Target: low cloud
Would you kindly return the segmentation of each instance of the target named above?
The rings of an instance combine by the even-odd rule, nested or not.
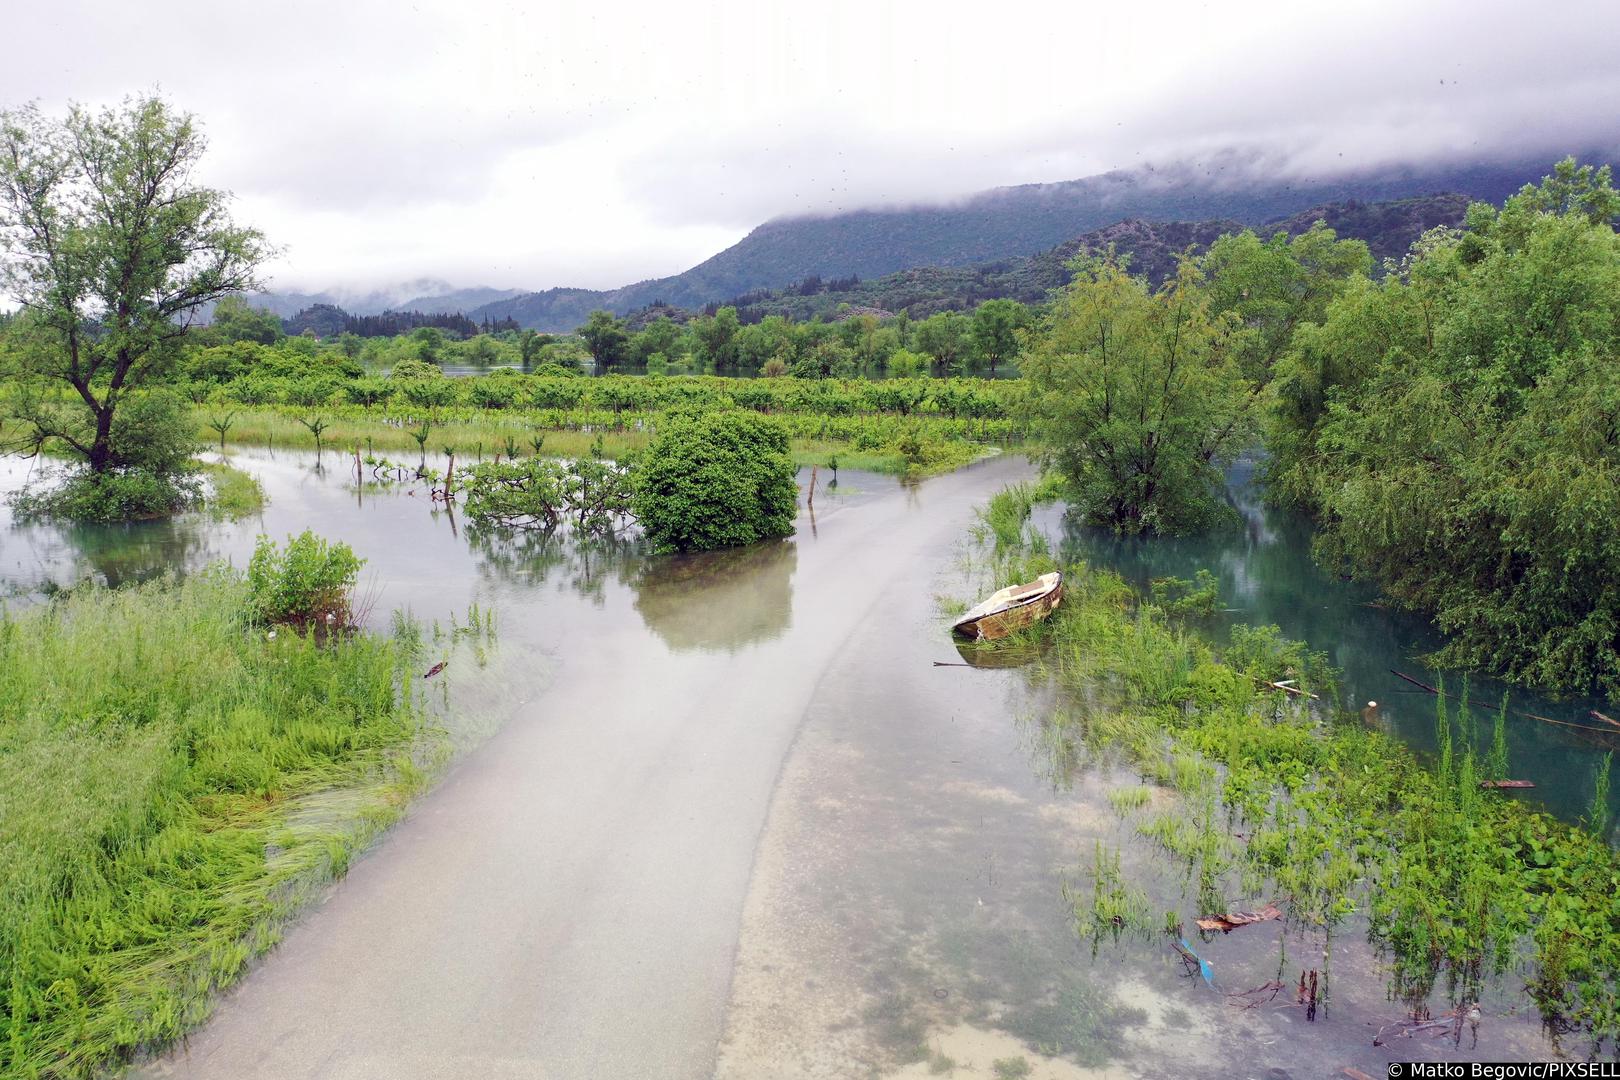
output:
[[[1154,6],[1006,4],[829,1],[812,11],[725,0],[685,7],[633,0],[607,11],[566,4],[543,10],[493,3],[274,3],[248,8],[75,1],[14,12],[0,102],[103,102],[155,87],[201,117],[212,140],[204,177],[239,194],[239,213],[287,248],[274,273],[287,286],[367,285],[425,276],[502,286],[612,285],[683,270],[772,217],[953,199],[990,186],[1057,181],[1150,164],[1230,179],[1315,175],[1457,158],[1542,157],[1620,146],[1612,104],[1620,95],[1610,47],[1620,36],[1620,6],[1600,0],[1569,0],[1554,17],[1528,18],[1521,4],[1373,0],[1329,9],[1290,0],[1168,1]]]

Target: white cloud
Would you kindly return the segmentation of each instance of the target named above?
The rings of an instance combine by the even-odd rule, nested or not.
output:
[[[991,185],[1067,179],[1146,161],[1196,160],[1236,149],[1273,170],[1318,170],[1514,148],[1541,152],[1620,143],[1611,112],[1620,84],[1609,54],[1620,33],[1620,7],[1604,0],[1566,0],[1555,14],[1513,3],[1269,0],[985,4],[836,0],[791,8],[754,2],[525,5],[467,2],[223,5],[78,0],[11,13],[0,103],[106,101],[155,86],[202,118],[213,141],[205,175],[239,194],[238,213],[287,249],[273,272],[284,287],[373,284],[428,275],[496,286],[614,285],[684,269],[770,216],[949,198]]]

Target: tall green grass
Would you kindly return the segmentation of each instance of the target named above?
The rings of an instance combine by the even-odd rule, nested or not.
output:
[[[278,923],[396,814],[425,779],[411,752],[425,743],[426,716],[410,692],[415,657],[396,639],[359,635],[321,646],[285,628],[273,638],[246,621],[246,588],[238,575],[218,569],[186,579],[117,591],[77,590],[38,608],[0,617],[0,1003],[0,1076],[27,1078],[84,1077],[184,1032],[207,1014],[211,991],[235,979],[249,959],[275,942]]]

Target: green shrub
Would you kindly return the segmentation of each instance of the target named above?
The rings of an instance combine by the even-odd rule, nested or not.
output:
[[[798,491],[786,433],[777,422],[751,413],[730,412],[668,418],[635,470],[632,508],[650,542],[657,550],[694,551],[743,545],[793,533]]]
[[[620,530],[630,513],[631,479],[627,469],[616,463],[593,456],[566,462],[552,459],[481,463],[465,474],[463,483],[468,517],[476,525],[507,529],[551,531],[567,523],[583,534],[610,535]]]
[[[320,630],[351,627],[354,621],[353,590],[362,561],[346,543],[330,543],[308,530],[296,537],[290,537],[284,551],[267,536],[260,536],[248,568],[249,606],[256,620],[270,624],[289,624]]]

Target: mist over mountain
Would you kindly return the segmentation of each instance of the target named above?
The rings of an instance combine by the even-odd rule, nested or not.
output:
[[[291,319],[301,312],[314,307],[336,307],[351,315],[374,315],[389,311],[416,311],[463,314],[480,306],[523,295],[522,290],[484,287],[458,288],[441,279],[421,278],[370,290],[334,288],[312,293],[303,292],[271,291],[250,294],[245,298],[252,306],[269,309],[283,319]]]
[[[779,289],[813,276],[872,278],[914,267],[961,267],[1036,254],[1082,234],[1127,219],[1161,222],[1228,220],[1244,226],[1260,225],[1327,203],[1372,203],[1447,192],[1495,202],[1548,173],[1553,162],[1540,159],[1411,167],[1327,178],[1271,178],[1239,163],[1115,172],[1073,181],[995,189],[949,204],[861,210],[827,216],[773,219],[757,227],[741,241],[679,275],[640,282],[614,290],[555,288],[502,299],[467,312],[473,320],[513,318],[526,327],[560,332],[577,328],[596,307],[623,315],[659,301],[682,307],[698,307],[761,289]]]

